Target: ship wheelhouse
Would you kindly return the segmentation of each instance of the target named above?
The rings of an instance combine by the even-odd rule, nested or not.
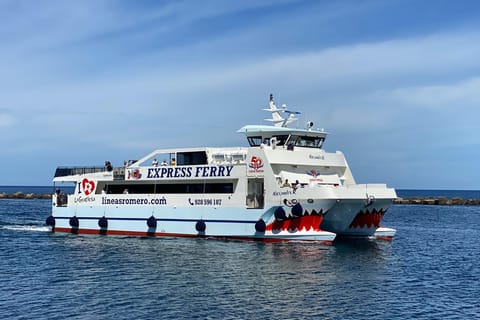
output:
[[[239,133],[243,133],[247,136],[247,140],[250,146],[253,147],[270,146],[274,148],[279,147],[288,148],[297,147],[321,149],[326,138],[327,132],[308,129],[302,129],[282,128],[270,126],[245,126],[238,131]]]

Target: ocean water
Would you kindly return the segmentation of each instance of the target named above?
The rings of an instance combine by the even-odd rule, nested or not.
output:
[[[341,241],[329,246],[301,242],[271,243],[174,238],[125,237],[94,235],[52,234],[43,222],[50,213],[50,200],[30,200],[0,199],[0,319],[283,319],[480,319],[480,206],[434,206],[394,205],[386,214],[383,225],[398,229],[393,242],[375,241]]]

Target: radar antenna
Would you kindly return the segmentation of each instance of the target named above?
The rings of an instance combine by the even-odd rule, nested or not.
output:
[[[281,127],[287,127],[291,123],[299,119],[294,116],[302,113],[294,111],[287,110],[287,105],[283,103],[281,109],[277,108],[274,102],[273,95],[274,94],[270,94],[269,103],[269,109],[261,109],[265,111],[271,112],[271,119],[265,119],[265,121],[273,122],[274,126]],[[282,113],[288,114],[288,117],[282,117]]]

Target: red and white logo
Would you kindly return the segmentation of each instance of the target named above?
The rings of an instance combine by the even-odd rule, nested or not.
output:
[[[89,180],[86,178],[82,180],[81,184],[82,192],[87,196],[95,192],[96,185],[95,181],[91,180]]]
[[[312,171],[307,171],[307,174],[313,177],[314,178],[316,178],[318,174],[315,170],[310,170]]]
[[[306,171],[307,174],[312,177],[310,180],[312,182],[322,182],[323,180],[324,179],[320,178],[320,174],[317,171],[313,170],[309,170],[311,171]]]
[[[260,157],[254,156],[253,155],[249,164],[249,168],[251,168],[250,172],[263,172],[264,170],[262,169],[264,165],[263,162],[263,161]]]
[[[136,169],[132,169],[128,170],[128,175],[127,179],[140,179],[142,175],[139,168],[134,168]]]

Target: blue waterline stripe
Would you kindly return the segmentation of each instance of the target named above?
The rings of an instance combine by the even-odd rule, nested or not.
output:
[[[154,220],[158,221],[177,222],[196,222],[200,221],[218,223],[249,223],[254,224],[258,221],[233,220],[217,220],[211,219],[213,220],[207,219],[167,219],[157,218]],[[146,221],[149,219],[147,218],[128,218],[108,217],[104,217],[108,220],[129,221]],[[97,220],[103,217],[77,217],[78,220]],[[56,219],[69,219],[73,217],[64,217],[58,216],[60,217],[53,217]]]

